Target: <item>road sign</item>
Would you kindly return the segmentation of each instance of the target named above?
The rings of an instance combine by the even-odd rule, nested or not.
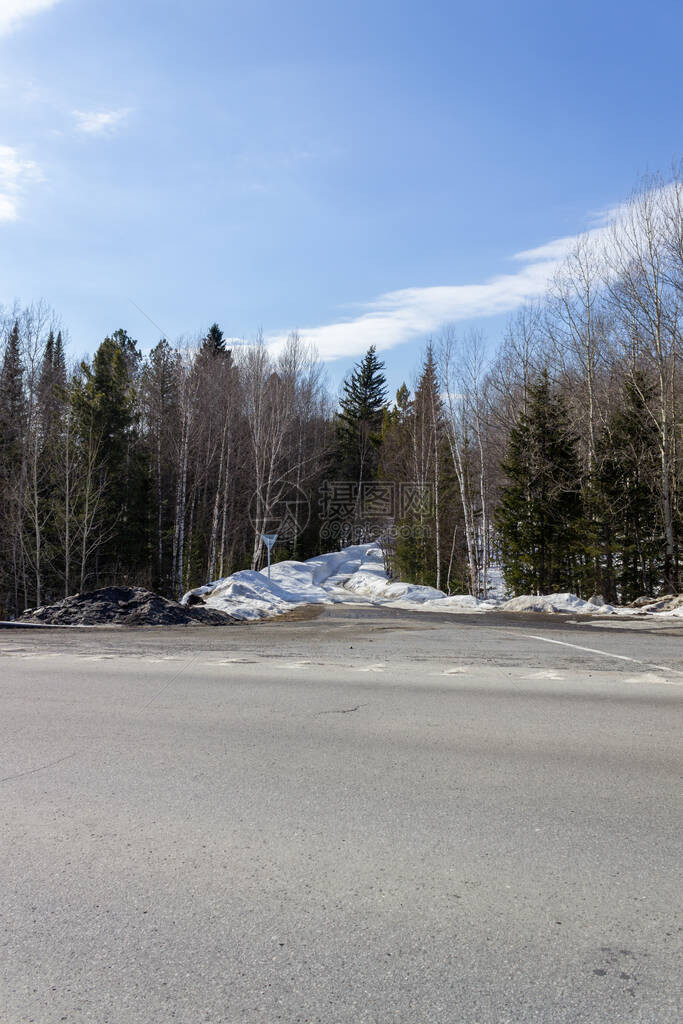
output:
[[[272,534],[261,534],[261,538],[264,544],[266,545],[268,553],[268,578],[270,581],[271,573],[271,550],[278,538],[278,533]]]

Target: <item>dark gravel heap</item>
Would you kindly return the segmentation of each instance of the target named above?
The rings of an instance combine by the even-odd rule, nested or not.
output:
[[[107,587],[92,592],[71,596],[53,604],[24,612],[18,621],[59,625],[226,625],[233,621],[232,617],[222,612],[197,605],[187,607],[139,587]]]

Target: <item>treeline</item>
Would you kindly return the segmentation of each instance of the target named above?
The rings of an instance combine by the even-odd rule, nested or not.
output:
[[[479,335],[458,339],[450,328],[430,347],[413,399],[401,391],[384,427],[383,452],[396,451],[401,471],[431,477],[435,503],[431,531],[419,545],[409,531],[395,540],[391,553],[396,571],[451,589],[456,571],[466,572],[455,584],[484,597],[492,559],[503,565],[507,586],[515,593],[544,593],[569,590],[586,597],[599,594],[609,601],[627,603],[640,595],[679,590],[683,461],[683,182],[679,172],[669,182],[650,178],[615,212],[608,226],[578,238],[556,273],[543,302],[515,316],[497,353],[488,361]]]
[[[670,182],[648,181],[615,214],[609,226],[580,238],[560,267],[543,302],[516,315],[493,355],[476,332],[460,338],[451,327],[427,345],[418,378],[389,401],[383,365],[372,348],[345,380],[338,403],[331,401],[316,354],[294,334],[276,354],[262,342],[229,345],[216,323],[195,345],[174,346],[164,339],[144,358],[128,333],[119,329],[101,343],[92,358],[70,367],[65,354],[64,329],[44,304],[4,312],[0,324],[0,615],[7,616],[68,594],[116,582],[142,585],[175,597],[190,587],[264,561],[260,534],[281,525],[276,557],[304,558],[338,544],[382,537],[390,567],[400,577],[451,591],[486,595],[493,565],[503,564],[507,586],[516,593],[567,590],[620,602],[680,586],[682,443],[683,184],[678,174]]]
[[[329,446],[331,412],[319,363],[294,335],[277,358],[270,356],[262,343],[231,352],[216,324],[196,347],[176,348],[163,339],[143,360],[135,341],[120,329],[102,342],[93,357],[68,370],[61,337],[44,306],[22,310],[7,320],[0,384],[2,535],[0,600],[7,615],[67,594],[113,583],[142,585],[177,598],[189,585],[259,563],[260,545],[254,543],[270,509],[295,485],[315,495]],[[312,526],[292,539],[292,555],[307,555],[315,549]]]

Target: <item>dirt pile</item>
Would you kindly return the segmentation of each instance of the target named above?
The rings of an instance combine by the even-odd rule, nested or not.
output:
[[[18,621],[56,625],[227,625],[235,620],[228,614],[198,605],[187,607],[139,587],[107,587],[92,592],[71,596],[51,605],[27,610]]]
[[[652,599],[645,607],[647,612],[678,612],[679,609],[683,610],[683,595],[666,595],[657,600]]]

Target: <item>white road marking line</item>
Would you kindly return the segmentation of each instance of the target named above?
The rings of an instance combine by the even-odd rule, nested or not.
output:
[[[605,657],[616,659],[642,665],[653,667],[661,671],[683,676],[683,671],[678,670],[668,666],[663,666],[631,657],[582,646],[537,635],[527,634],[522,634],[527,638],[535,639],[544,642],[550,643],[604,656]]]

